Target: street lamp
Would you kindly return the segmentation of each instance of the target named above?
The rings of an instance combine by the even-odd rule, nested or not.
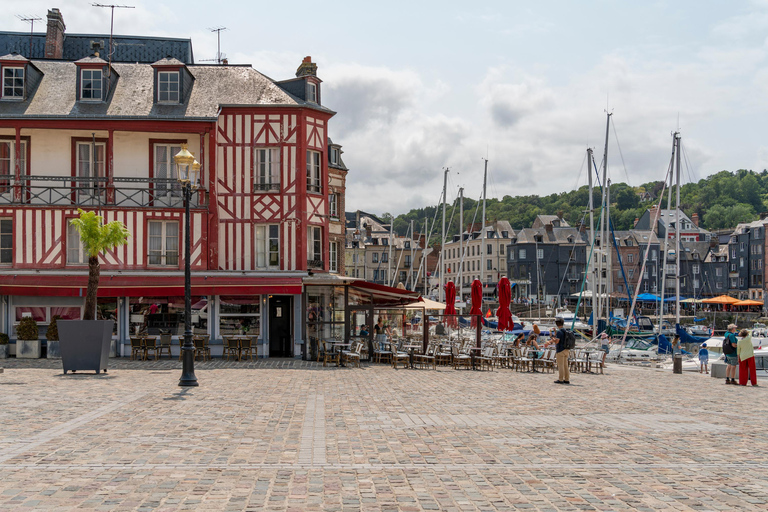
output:
[[[191,313],[191,297],[190,242],[190,202],[192,189],[197,189],[199,185],[200,164],[195,159],[193,154],[188,151],[187,144],[181,144],[181,150],[174,157],[174,161],[177,167],[177,179],[181,185],[183,193],[185,209],[185,322],[184,343],[181,349],[183,366],[179,386],[198,386],[198,382],[194,372],[194,346],[192,340]]]

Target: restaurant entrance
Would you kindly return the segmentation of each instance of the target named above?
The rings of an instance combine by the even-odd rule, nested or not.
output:
[[[269,357],[293,357],[293,347],[291,331],[292,303],[292,297],[288,296],[271,296],[269,299]]]

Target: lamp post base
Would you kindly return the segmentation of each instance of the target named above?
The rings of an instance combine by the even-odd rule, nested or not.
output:
[[[182,351],[182,374],[178,385],[184,387],[194,387],[199,385],[194,372],[194,355],[195,351],[194,346],[191,342],[191,332],[189,335],[185,334],[185,342],[181,349]]]

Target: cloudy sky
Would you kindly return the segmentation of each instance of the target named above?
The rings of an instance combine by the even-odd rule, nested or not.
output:
[[[671,132],[680,127],[687,158],[684,181],[698,180],[721,170],[768,168],[768,0],[681,0],[669,1],[567,0],[454,2],[450,1],[328,2],[285,2],[125,0],[136,8],[115,10],[115,34],[191,37],[196,61],[216,57],[216,36],[207,29],[223,25],[222,50],[232,63],[248,63],[274,79],[291,78],[304,55],[311,55],[323,80],[323,103],[338,112],[331,124],[331,138],[343,145],[345,162],[349,168],[346,208],[400,214],[411,208],[439,202],[444,168],[450,168],[448,198],[451,202],[462,185],[468,198],[481,196],[483,157],[489,159],[489,197],[564,192],[587,182],[583,164],[586,147],[593,147],[600,163],[604,141],[606,109],[614,113],[608,161],[611,179],[635,185],[663,178],[670,160]],[[0,30],[27,31],[30,27],[12,14],[45,16],[48,8],[60,7],[69,33],[109,33],[109,11],[82,0],[4,0]]]

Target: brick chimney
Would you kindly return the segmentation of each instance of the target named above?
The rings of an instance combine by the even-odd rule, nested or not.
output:
[[[699,217],[698,213],[694,212],[691,216],[692,223],[697,227],[699,226]]]
[[[633,227],[637,227],[636,226],[639,221],[639,218],[636,217],[634,220]]]
[[[63,59],[63,51],[64,33],[66,28],[61,14],[58,8],[53,8],[48,11],[47,18],[47,30],[45,46],[45,59]]]
[[[299,78],[305,76],[317,76],[317,65],[312,62],[311,56],[306,56],[299,67],[296,72],[296,77]]]
[[[550,233],[553,232],[553,227],[554,227],[552,223],[547,223],[545,226],[545,230]]]

